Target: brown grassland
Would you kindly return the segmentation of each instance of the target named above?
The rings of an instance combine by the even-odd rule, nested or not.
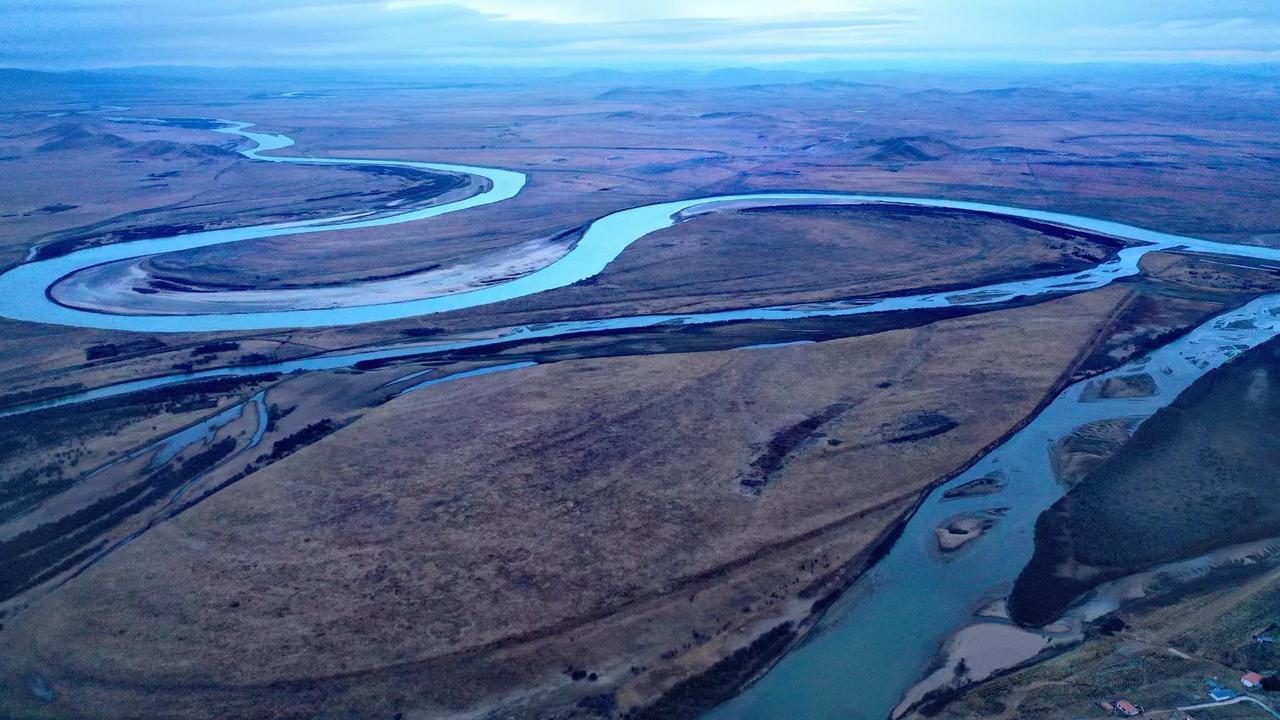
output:
[[[1145,257],[1141,274],[1100,290],[982,307],[844,318],[657,328],[522,342],[327,371],[191,386],[0,419],[0,559],[7,577],[0,603],[0,713],[23,717],[639,717],[660,698],[692,717],[706,702],[671,692],[696,677],[730,693],[812,625],[817,613],[873,560],[923,494],[1019,426],[1063,385],[1112,367],[1278,285],[1280,274],[1265,265],[1163,252]],[[298,141],[282,153],[454,162],[522,170],[530,183],[515,199],[418,223],[250,241],[150,258],[138,267],[189,286],[301,287],[391,276],[409,269],[497,265],[535,246],[563,253],[592,219],[635,205],[733,192],[817,190],[948,197],[1071,212],[1230,242],[1280,245],[1275,98],[1244,81],[1164,84],[1032,78],[942,92],[931,77],[899,77],[891,83],[714,81],[657,89],[648,81],[588,77],[467,87],[323,84],[314,95],[275,99],[230,86],[25,90],[0,120],[0,165],[18,191],[0,197],[0,267],[36,254],[176,232],[421,206],[483,190],[464,178],[269,164],[239,157],[237,140],[198,128],[108,122],[96,107],[129,104],[128,116],[240,118]],[[352,327],[152,335],[0,321],[0,407],[140,377],[489,333],[529,323],[759,306],[960,287],[1091,267],[1118,249],[1114,240],[971,213],[884,207],[797,206],[771,210],[731,207],[696,216],[638,241],[594,279],[534,296],[440,315]],[[1068,680],[1015,675],[958,700],[955,712],[1005,716]],[[1093,637],[1075,653],[1161,659],[1147,629],[1182,627],[1155,606],[1134,614],[1126,635]],[[540,366],[461,380],[394,397],[410,372],[458,373],[526,359]],[[238,418],[165,459],[152,443],[239,406]],[[1240,594],[1210,593],[1224,613],[1263,594],[1251,577]],[[818,342],[740,352],[732,347],[797,340]],[[1030,673],[1067,673],[1058,661]]]

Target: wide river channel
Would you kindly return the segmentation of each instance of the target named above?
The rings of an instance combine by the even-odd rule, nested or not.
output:
[[[978,607],[1003,597],[1032,552],[1035,519],[1064,492],[1050,468],[1050,446],[1084,424],[1107,419],[1143,420],[1172,400],[1207,371],[1280,332],[1280,296],[1270,294],[1210,320],[1179,339],[1100,378],[1069,386],[1024,428],[923,502],[892,549],[829,611],[809,638],[743,694],[710,714],[715,720],[766,719],[886,718],[906,690],[924,675],[933,656],[952,633],[972,622]],[[630,208],[592,222],[575,246],[556,261],[516,279],[478,289],[399,302],[223,314],[109,314],[68,307],[51,300],[48,289],[78,271],[105,263],[238,241],[411,222],[513,198],[524,187],[525,175],[505,170],[418,162],[261,155],[293,144],[286,136],[248,131],[247,123],[219,122],[212,128],[256,143],[242,154],[263,161],[343,165],[362,164],[470,174],[488,180],[485,190],[460,201],[378,217],[352,216],[185,234],[96,247],[19,265],[0,276],[0,315],[18,320],[141,332],[203,332],[348,325],[414,317],[489,304],[559,288],[598,274],[635,240],[676,223],[680,212],[721,203],[760,205],[805,203],[894,204],[967,210],[1029,219],[1107,235],[1133,242],[1108,262],[1083,272],[987,285],[960,291],[687,314],[649,315],[544,324],[442,339],[433,342],[331,354],[263,365],[217,368],[132,381],[0,410],[1,417],[203,378],[338,369],[366,360],[413,356],[512,341],[675,323],[691,324],[752,320],[779,320],[997,303],[1013,299],[1090,290],[1139,272],[1138,261],[1148,251],[1173,249],[1280,262],[1280,250],[1205,241],[1075,215],[956,200],[834,193],[765,193],[697,198]],[[996,508],[1009,509],[990,532],[947,557],[937,554],[934,528],[953,515]],[[1137,372],[1150,374],[1159,390],[1149,397],[1106,399],[1083,393],[1088,383]],[[997,472],[1007,485],[995,495],[944,499],[944,490]]]

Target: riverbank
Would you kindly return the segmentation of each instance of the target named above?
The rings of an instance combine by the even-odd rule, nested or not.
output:
[[[1280,535],[1280,506],[1273,506],[1269,484],[1272,469],[1280,460],[1272,435],[1280,414],[1280,341],[1272,339],[1202,377],[1191,388],[1141,426],[1130,442],[1085,478],[1038,520],[1035,555],[1014,586],[1009,603],[1015,621],[1038,626],[1053,619],[1095,585],[1157,564],[1206,552],[1214,547]]]
[[[1209,702],[1207,678],[1239,693],[1249,691],[1238,683],[1245,671],[1271,669],[1280,657],[1270,643],[1256,641],[1258,635],[1271,633],[1280,598],[1277,592],[1277,548],[1275,539],[1219,549],[1201,557],[1165,565],[1102,585],[1090,600],[1071,609],[1065,619],[1077,631],[1074,643],[944,696],[929,710],[928,717],[1005,719],[1022,715],[1071,716],[1090,712],[1100,699],[1127,698],[1155,713]],[[1276,700],[1267,693],[1259,693],[1259,700],[1273,707]]]

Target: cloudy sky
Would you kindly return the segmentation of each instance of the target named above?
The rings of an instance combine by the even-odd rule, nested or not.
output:
[[[1280,61],[1280,0],[451,0],[65,0],[0,0],[0,66],[52,69],[154,65],[365,67],[453,64],[553,65],[606,67],[763,65],[833,59],[854,61],[1011,60],[1038,61],[1249,62]]]

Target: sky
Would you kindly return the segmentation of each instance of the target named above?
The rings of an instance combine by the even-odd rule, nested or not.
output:
[[[0,67],[59,69],[170,65],[249,67],[401,67],[421,65],[485,65],[637,68],[763,66],[828,61],[905,62],[1280,62],[1280,0],[629,0],[75,0],[0,0]]]

